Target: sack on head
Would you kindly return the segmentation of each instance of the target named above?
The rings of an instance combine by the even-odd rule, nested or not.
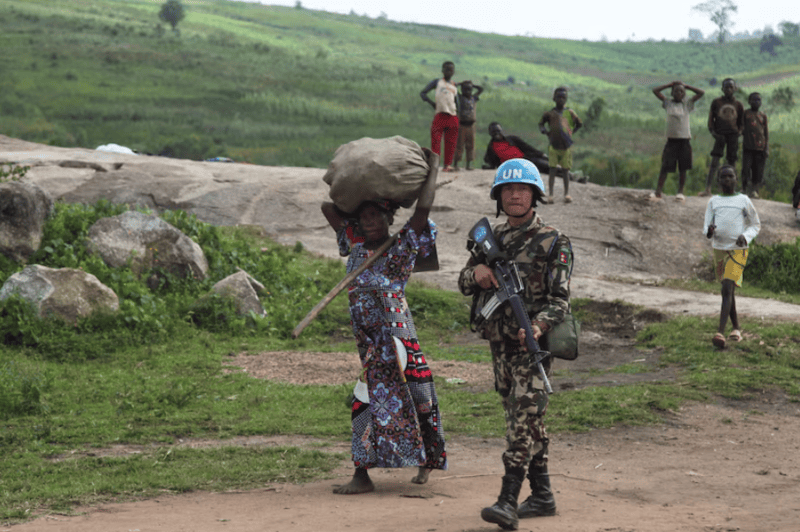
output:
[[[323,180],[330,185],[329,197],[338,208],[347,213],[354,213],[362,202],[383,199],[393,200],[405,208],[411,207],[417,198],[429,172],[429,166],[424,152],[418,144],[401,136],[395,136],[384,139],[362,138],[340,146],[336,151]]]

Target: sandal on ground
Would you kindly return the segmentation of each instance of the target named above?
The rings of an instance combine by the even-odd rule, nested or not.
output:
[[[716,347],[721,349],[726,347],[726,340],[723,334],[721,333],[716,333],[712,340],[712,344]]]
[[[453,167],[449,166],[445,166],[442,170],[442,172],[452,172],[456,171]]]
[[[566,195],[564,198],[565,203],[571,203],[573,201],[571,197],[572,196]]]
[[[662,201],[662,197],[654,192],[651,192],[648,198],[649,201],[654,202],[658,202]]]
[[[681,193],[680,193],[676,195],[675,200],[680,202],[684,202],[685,200],[685,196]]]
[[[730,334],[728,338],[732,341],[738,342],[742,341],[742,335],[740,330],[734,329]]]

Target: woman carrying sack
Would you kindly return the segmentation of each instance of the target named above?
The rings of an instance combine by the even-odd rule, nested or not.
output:
[[[353,220],[330,202],[323,203],[322,212],[336,232],[341,254],[348,257],[347,271],[352,272],[391,239],[388,249],[352,282],[348,288],[351,320],[364,372],[352,403],[352,453],[355,471],[350,483],[333,489],[336,494],[366,493],[375,490],[367,470],[374,467],[418,467],[418,473],[411,481],[420,485],[426,483],[431,469],[447,469],[447,458],[439,408],[432,375],[418,342],[415,326],[406,301],[404,289],[418,257],[425,257],[432,252],[437,232],[436,226],[428,217],[434,197],[439,156],[428,152],[430,171],[420,192],[413,216],[394,237],[389,232],[397,206],[391,201],[365,201],[358,207]]]

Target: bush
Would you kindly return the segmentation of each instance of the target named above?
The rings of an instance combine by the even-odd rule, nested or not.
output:
[[[86,241],[89,229],[100,218],[117,215],[127,210],[127,206],[101,201],[93,206],[57,203],[53,215],[45,225],[41,247],[30,261],[47,267],[81,269],[93,275],[117,294],[120,304],[119,312],[107,314],[97,313],[72,325],[53,319],[40,319],[25,301],[12,297],[0,303],[0,341],[9,347],[36,349],[46,360],[79,361],[108,357],[130,346],[160,344],[176,334],[190,334],[196,328],[227,334],[260,334],[279,339],[289,339],[293,328],[341,277],[344,271],[340,262],[309,258],[301,246],[285,247],[248,235],[246,229],[221,230],[182,211],[167,211],[162,217],[200,245],[209,263],[209,276],[203,280],[179,278],[162,272],[165,282],[151,288],[146,281],[154,271],[144,271],[140,278],[129,268],[112,268],[87,250]],[[260,298],[268,317],[237,316],[230,302],[212,296],[201,300],[216,282],[240,270],[246,271],[265,285],[267,292]],[[322,316],[309,327],[309,334],[318,334],[340,329],[347,321],[346,313]],[[0,256],[0,285],[23,266]]]
[[[747,282],[759,287],[775,292],[800,293],[800,237],[793,243],[781,243],[770,246],[762,246],[755,243],[751,246],[744,275]]]

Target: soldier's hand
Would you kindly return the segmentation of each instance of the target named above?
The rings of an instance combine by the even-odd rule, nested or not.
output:
[[[526,332],[524,328],[520,328],[518,331],[518,339],[522,347],[525,348],[527,347],[525,342],[526,340]],[[534,338],[537,342],[542,335],[542,331],[540,329],[537,325],[532,325],[532,330]]]
[[[484,264],[480,264],[475,268],[474,277],[476,283],[483,289],[499,288],[499,284],[492,270]]]
[[[740,235],[737,239],[736,244],[738,247],[744,247],[744,248],[748,247],[747,241],[744,235]]]

